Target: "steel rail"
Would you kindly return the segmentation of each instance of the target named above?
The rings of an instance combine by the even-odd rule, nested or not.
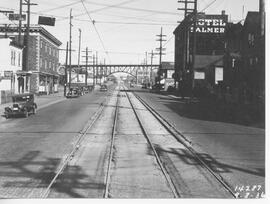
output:
[[[133,104],[129,95],[125,89],[125,92],[129,101],[133,111],[141,128],[144,135],[154,154],[158,164],[163,174],[164,175],[167,182],[175,198],[179,198],[181,197],[179,192],[178,192],[176,187],[174,185],[170,176],[166,170],[166,169],[163,165],[156,150],[149,137],[149,134],[143,124],[138,114],[136,109]]]
[[[74,155],[77,151],[79,148],[80,144],[87,132],[95,123],[101,115],[103,111],[105,106],[107,105],[108,101],[110,95],[107,95],[105,99],[103,100],[98,109],[95,113],[86,123],[86,124],[79,133],[76,137],[78,137],[78,138],[73,148],[64,161],[58,168],[58,169],[55,175],[47,187],[45,191],[42,195],[41,197],[43,198],[47,198],[50,192],[51,187],[52,187],[59,176],[63,171],[67,165],[72,159]]]
[[[174,138],[188,149],[191,153],[209,173],[226,189],[234,198],[238,198],[235,193],[230,186],[224,179],[223,177],[212,170],[210,166],[206,164],[203,160],[198,154],[190,145],[190,143],[181,132],[180,132],[162,116],[148,104],[139,96],[135,93],[133,91],[133,94],[147,109],[160,123]]]
[[[105,187],[104,198],[108,198],[109,196],[109,188],[110,180],[111,166],[113,155],[114,142],[115,138],[116,131],[118,118],[119,106],[119,98],[120,88],[119,86],[119,91],[117,95],[116,107],[115,109],[113,125],[111,136],[111,142],[110,147],[109,160],[107,168],[107,171],[105,179]]]

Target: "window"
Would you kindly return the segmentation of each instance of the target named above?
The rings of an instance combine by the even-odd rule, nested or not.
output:
[[[48,61],[44,60],[44,67],[46,70],[47,66],[47,62]]]
[[[236,67],[235,66],[235,61],[236,61],[233,57],[232,62],[232,68]]]
[[[253,58],[250,58],[249,61],[250,65],[253,65]]]
[[[44,44],[45,48],[45,52],[47,52],[47,47],[46,43],[44,43],[45,45]]]
[[[254,41],[255,37],[254,34],[250,33],[248,35],[248,41],[249,45],[253,46],[254,45]]]
[[[18,66],[21,66],[21,53],[19,51],[18,56]]]
[[[40,46],[41,50],[43,46],[43,42],[41,41],[40,41]]]
[[[43,61],[40,57],[40,66],[39,64],[40,68],[42,67],[42,63]]]

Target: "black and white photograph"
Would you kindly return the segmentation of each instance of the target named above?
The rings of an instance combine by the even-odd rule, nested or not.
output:
[[[237,200],[251,202],[266,201],[268,188],[266,176],[267,163],[266,100],[267,45],[266,41],[268,1],[263,0],[0,0],[0,203],[11,202],[21,203],[47,201],[64,203],[78,201],[97,202],[122,200],[140,202],[165,202],[203,199],[205,203]]]

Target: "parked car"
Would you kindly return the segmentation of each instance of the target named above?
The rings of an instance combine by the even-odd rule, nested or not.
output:
[[[81,91],[77,88],[71,88],[66,95],[66,98],[76,98],[80,96],[81,96]]]
[[[108,89],[107,90],[107,85],[101,85],[100,90],[101,91],[107,91]]]
[[[147,89],[147,84],[142,84],[142,89]]]
[[[34,94],[17,94],[12,96],[12,100],[13,104],[11,106],[7,107],[5,107],[4,115],[7,119],[14,116],[21,116],[28,117],[30,113],[31,114],[36,114],[37,105],[34,101]]]

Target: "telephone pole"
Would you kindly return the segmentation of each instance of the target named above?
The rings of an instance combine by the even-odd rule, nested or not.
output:
[[[67,42],[66,49],[66,55],[65,70],[65,75],[64,90],[64,96],[66,96],[66,92],[67,82],[67,75],[68,61],[68,56],[69,42]]]
[[[29,43],[30,27],[30,10],[31,6],[36,5],[37,5],[39,4],[31,3],[31,0],[24,0],[25,3],[21,3],[23,4],[19,6],[21,7],[23,5],[27,5],[27,23],[25,39],[24,45],[25,45],[24,59],[24,63],[23,70],[27,70],[29,69],[28,65],[29,51]]]
[[[72,42],[72,17],[73,19],[72,13],[72,9],[70,9],[70,21],[69,23],[70,27],[69,42],[69,90],[71,87],[71,61],[72,55],[71,57],[71,52],[72,46],[71,48]]]
[[[189,70],[190,78],[190,84],[191,85],[187,86],[191,88],[191,95],[194,87],[194,68],[195,64],[196,46],[196,29],[197,23],[196,25],[197,19],[197,0],[179,0],[178,3],[184,4],[183,7],[177,9],[184,11],[184,21],[187,21],[185,25],[185,29],[184,46],[185,49],[184,54],[184,60],[182,76],[183,82],[183,90],[187,88],[186,85],[186,71]],[[191,35],[190,29],[193,25],[193,30],[192,49],[190,49],[190,33]],[[190,57],[191,56],[192,56],[191,60],[192,60],[190,64]],[[190,50],[192,50],[192,54],[190,55]]]
[[[22,0],[20,0],[19,13],[20,17],[19,22],[19,35],[18,42],[19,40],[19,45],[22,45],[21,39],[21,35],[22,23]]]
[[[96,66],[96,84],[98,84],[99,71],[98,66]],[[96,65],[98,65],[98,53],[96,50],[96,60],[95,58]]]
[[[79,43],[78,58],[78,71],[80,68],[80,60],[81,46],[81,29],[77,29],[79,30]],[[79,72],[77,72],[77,82],[79,79]]]
[[[163,39],[163,38],[167,36],[165,35],[163,35],[163,30],[161,26],[161,31],[160,35],[157,35],[157,37],[160,37],[156,40],[159,41],[159,48],[156,48],[157,51],[159,51],[159,62],[158,77],[158,84],[160,84],[160,79],[161,81],[160,75],[160,71],[162,67],[162,55],[164,55],[166,54],[162,52],[166,49],[164,48],[163,47],[163,42],[167,40]]]
[[[88,47],[86,47],[85,51],[82,52],[85,52],[85,56],[82,57],[86,58],[85,61],[86,64],[84,65],[86,66],[85,71],[85,86],[87,86],[88,72],[88,62],[89,62],[88,58],[90,57],[91,58],[91,56],[89,54],[89,52],[92,52],[88,50]]]
[[[95,63],[96,59],[95,54],[93,54],[93,86],[95,86],[96,82],[95,83],[96,78],[96,74],[95,65],[96,61]]]
[[[152,88],[152,83],[153,85],[152,80],[152,72],[153,58],[154,56],[153,49],[150,54],[151,56],[151,61],[150,74],[150,82]]]

